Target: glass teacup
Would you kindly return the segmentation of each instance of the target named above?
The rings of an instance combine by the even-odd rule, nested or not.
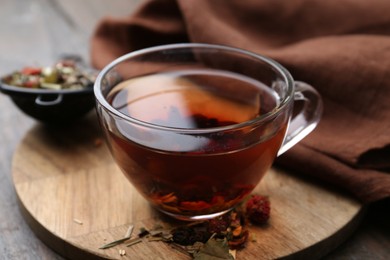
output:
[[[298,142],[316,127],[322,111],[322,103],[319,94],[310,86],[302,82],[295,82],[288,71],[272,59],[243,50],[225,46],[190,43],[159,46],[132,52],[117,59],[105,67],[98,76],[94,89],[97,102],[97,112],[113,157],[125,175],[141,194],[157,209],[178,219],[193,220],[212,218],[229,211],[249,195],[272,165],[274,159]],[[300,99],[304,104],[292,119],[293,103]]]

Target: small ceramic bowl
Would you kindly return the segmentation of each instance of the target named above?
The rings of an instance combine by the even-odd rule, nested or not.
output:
[[[95,104],[95,100],[93,90],[93,85],[98,72],[87,66],[84,61],[79,55],[69,54],[63,54],[53,66],[45,67],[25,67],[20,70],[0,78],[0,92],[9,96],[18,108],[26,114],[44,123],[53,123],[57,124],[64,123],[68,123],[82,117],[94,108]]]
[[[36,119],[45,123],[66,123],[82,117],[95,106],[95,100],[93,92],[93,84],[83,89],[75,90],[66,89],[58,90],[36,89],[32,89],[14,86],[7,84],[2,80],[0,82],[0,91],[9,96],[18,108],[28,115]]]

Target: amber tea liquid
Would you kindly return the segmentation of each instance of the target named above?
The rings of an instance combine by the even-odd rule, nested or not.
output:
[[[287,119],[272,121],[259,125],[243,126],[234,130],[204,133],[213,128],[231,126],[252,120],[274,109],[278,103],[276,94],[267,87],[248,78],[236,74],[214,70],[184,70],[143,76],[125,81],[114,87],[108,97],[110,104],[122,113],[136,120],[136,124],[119,121],[108,132],[109,143],[115,159],[125,174],[140,192],[153,204],[168,214],[179,216],[197,216],[208,215],[228,210],[252,191],[271,165],[283,140],[286,129]],[[192,128],[206,131],[197,134],[189,133]],[[144,122],[152,125],[146,126]]]

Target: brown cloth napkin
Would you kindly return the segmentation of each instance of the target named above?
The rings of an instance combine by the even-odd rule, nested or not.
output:
[[[91,47],[92,64],[99,69],[119,56],[137,49],[162,44],[184,42],[198,42],[228,45],[245,49],[268,56],[278,61],[288,69],[296,80],[304,81],[314,86],[322,95],[324,102],[324,112],[322,120],[314,132],[278,159],[277,163],[296,172],[315,177],[321,181],[335,185],[353,194],[363,202],[367,203],[390,197],[390,1],[386,0],[369,1],[363,0],[293,0],[285,1],[263,0],[161,0],[145,2],[133,16],[121,18],[106,18],[99,23],[92,38]]]

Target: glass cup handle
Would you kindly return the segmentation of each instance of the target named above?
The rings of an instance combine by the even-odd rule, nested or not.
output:
[[[323,105],[322,100],[320,95],[313,87],[308,84],[304,82],[299,81],[295,81],[295,87],[294,102],[300,101],[303,102],[303,105],[298,114],[297,114],[291,119],[285,138],[281,147],[278,152],[278,156],[282,154],[292,147],[300,141],[311,132],[314,130],[318,123],[322,114],[323,109]]]

